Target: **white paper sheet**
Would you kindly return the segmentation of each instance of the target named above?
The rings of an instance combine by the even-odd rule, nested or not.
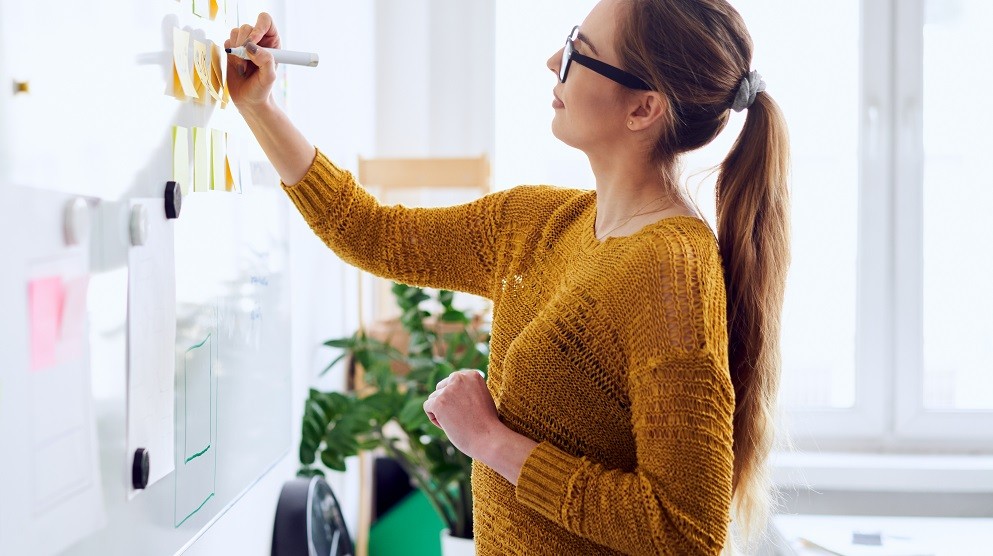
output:
[[[175,467],[175,354],[176,334],[174,240],[173,222],[166,218],[162,198],[131,200],[131,206],[144,205],[147,212],[148,231],[145,245],[131,245],[128,256],[128,351],[127,454],[132,459],[137,448],[143,448],[148,452],[150,464],[148,486],[172,472]],[[129,498],[139,493],[129,483]]]
[[[45,234],[39,234],[31,254],[54,253],[25,260],[18,251],[8,254],[8,272],[17,273],[16,301],[9,315],[22,314],[25,339],[21,353],[7,353],[3,416],[7,422],[0,424],[4,446],[4,473],[21,479],[6,482],[0,500],[0,513],[5,524],[4,538],[0,540],[0,553],[19,553],[21,547],[30,547],[32,554],[56,554],[105,525],[106,519],[102,490],[86,335],[87,329],[86,287],[88,276],[88,252],[83,247],[61,250],[45,241]]]
[[[45,552],[59,552],[104,525],[105,519],[97,449],[96,425],[90,383],[89,353],[86,347],[86,286],[88,279],[87,259],[82,250],[74,255],[33,262],[29,265],[29,281],[56,279],[61,283],[62,294],[55,359],[51,366],[29,371],[30,394],[31,468],[31,506],[27,509],[35,516],[35,544]],[[49,535],[44,532],[50,527],[59,527],[59,535]]]

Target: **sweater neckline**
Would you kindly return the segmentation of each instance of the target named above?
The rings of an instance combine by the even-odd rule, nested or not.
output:
[[[597,210],[595,191],[587,209],[582,229],[582,241],[585,247],[592,249],[604,248],[609,245],[627,243],[647,234],[654,230],[682,221],[691,221],[706,225],[705,221],[695,216],[679,215],[665,217],[649,223],[632,233],[624,236],[609,236],[601,240],[595,236],[595,221]]]

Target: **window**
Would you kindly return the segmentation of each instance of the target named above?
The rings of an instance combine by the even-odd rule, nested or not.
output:
[[[793,260],[784,311],[782,403],[792,436],[800,447],[899,450],[993,451],[993,298],[993,227],[987,214],[993,210],[993,179],[984,164],[993,152],[992,89],[993,5],[985,0],[847,0],[830,3],[739,0],[735,2],[756,42],[753,63],[788,117],[793,153]],[[538,13],[521,20],[522,1],[496,3],[497,134],[494,170],[496,188],[534,182],[594,188],[586,157],[555,140],[549,132],[551,91],[557,81],[544,62],[561,44],[563,36],[596,2],[542,2]],[[684,179],[713,223],[713,176],[706,171],[721,162],[741,128],[745,113],[732,115],[731,124],[711,145],[684,158]]]

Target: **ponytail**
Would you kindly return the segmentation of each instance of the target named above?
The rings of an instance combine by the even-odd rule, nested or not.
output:
[[[774,415],[780,379],[780,326],[786,277],[790,259],[790,231],[788,177],[789,161],[788,131],[780,108],[767,93],[759,93],[748,110],[744,126],[727,157],[721,165],[716,188],[717,196],[716,211],[718,240],[725,274],[730,370],[736,398],[733,435],[734,467],[733,472],[734,504],[733,512],[739,519],[738,528],[754,534],[765,524],[771,509],[771,483],[766,463],[774,438]]]
[[[681,155],[709,144],[727,125],[731,110],[747,109],[745,125],[727,157],[721,165],[717,183],[717,233],[726,287],[730,372],[736,399],[733,421],[733,486],[732,511],[735,521],[726,548],[731,551],[737,536],[748,546],[762,538],[773,503],[767,460],[774,441],[774,415],[780,379],[780,327],[786,276],[790,258],[790,237],[788,177],[789,153],[787,126],[777,103],[764,91],[760,76],[751,70],[752,42],[741,15],[725,0],[627,0],[628,9],[619,26],[617,50],[623,67],[665,94],[674,113],[671,125],[662,130],[651,151],[650,160],[667,174]]]

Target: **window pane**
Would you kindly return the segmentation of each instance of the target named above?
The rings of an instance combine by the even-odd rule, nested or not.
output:
[[[990,212],[993,208],[993,183],[988,162],[993,151],[993,113],[990,94],[993,89],[993,67],[989,53],[993,51],[993,3],[986,0],[927,0],[924,32],[924,401],[928,409],[993,409],[993,267],[993,229],[990,225]]]
[[[857,235],[858,231],[859,55],[860,2],[855,0],[832,3],[829,10],[822,3],[744,0],[734,3],[744,19],[755,44],[752,67],[766,80],[768,91],[782,108],[789,126],[792,152],[792,263],[787,284],[782,337],[783,371],[781,402],[788,407],[807,409],[852,407],[855,397],[855,336]],[[685,168],[693,192],[702,179],[693,175],[722,161],[741,128],[746,112],[734,114],[728,128],[709,146],[687,157]],[[713,178],[704,181],[698,193],[701,208],[713,219]]]

